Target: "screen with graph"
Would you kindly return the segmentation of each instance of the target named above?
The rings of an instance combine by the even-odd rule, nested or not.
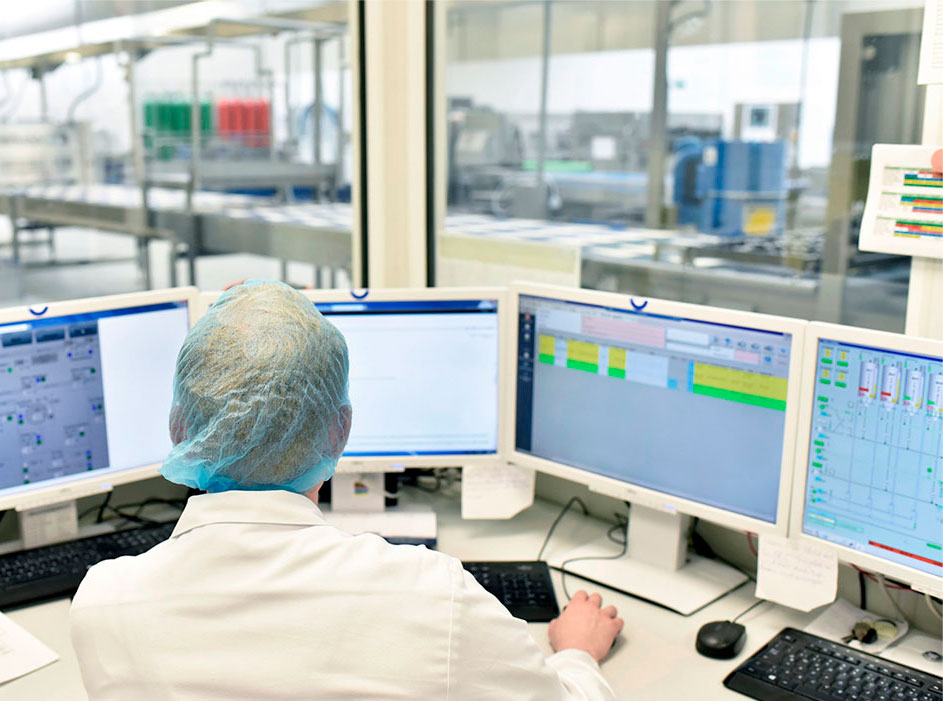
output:
[[[805,533],[927,573],[943,575],[943,359],[820,339],[816,364],[815,391],[802,528]]]
[[[636,312],[522,294],[519,313],[516,442],[517,450],[632,484],[770,522],[776,522],[792,339],[790,334]]]
[[[348,344],[350,369],[349,393],[353,408],[352,426],[345,457],[367,457],[481,454],[497,452],[498,435],[499,324],[497,299],[469,299],[465,300],[420,300],[317,303],[317,307],[344,335]]]

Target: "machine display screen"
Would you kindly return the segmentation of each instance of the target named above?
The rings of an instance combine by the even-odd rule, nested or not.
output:
[[[162,462],[171,448],[168,427],[174,369],[177,355],[189,328],[186,302],[171,302],[49,318],[0,325],[0,489],[5,495],[83,478],[89,473],[132,468]]]
[[[807,477],[802,532],[936,576],[943,575],[943,358],[917,355],[823,339],[818,344],[812,427],[807,466]]]
[[[516,450],[632,484],[770,522],[776,521],[792,338],[789,334],[634,312],[581,303],[521,295],[519,313],[516,430]]]
[[[448,455],[496,453],[498,446],[498,412],[499,332],[497,299],[463,300],[389,301],[318,303],[317,308],[342,332],[348,344],[350,368],[350,397],[354,413],[345,457]]]

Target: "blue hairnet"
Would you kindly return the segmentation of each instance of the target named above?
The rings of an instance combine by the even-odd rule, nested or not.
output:
[[[251,281],[233,287],[218,299],[187,335],[177,360],[170,428],[175,445],[159,472],[170,481],[208,491],[284,489],[301,493],[332,476],[347,438],[351,413],[348,395],[348,353],[344,337],[302,294],[281,282]]]

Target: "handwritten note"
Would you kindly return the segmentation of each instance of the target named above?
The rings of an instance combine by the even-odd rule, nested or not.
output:
[[[837,557],[828,549],[804,541],[792,540],[777,536],[760,536],[756,596],[806,612],[835,600],[837,589],[838,566]]]
[[[0,614],[0,683],[4,683],[29,673],[60,659],[56,653],[24,629],[2,614]]]
[[[497,463],[489,465],[464,466],[462,472],[462,519],[508,519],[532,505],[534,497],[535,473],[532,469],[504,463]]]

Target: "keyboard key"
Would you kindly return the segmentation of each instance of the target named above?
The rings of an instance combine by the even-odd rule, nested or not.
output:
[[[943,701],[939,691],[931,694],[930,690],[939,689],[942,681],[937,677],[893,663],[883,664],[881,660],[848,647],[834,644],[794,629],[786,629],[727,677],[724,685],[762,701],[802,699],[822,699],[826,701]],[[738,675],[755,679],[752,686],[745,684],[741,687]],[[769,692],[762,692],[763,684],[769,684]]]

